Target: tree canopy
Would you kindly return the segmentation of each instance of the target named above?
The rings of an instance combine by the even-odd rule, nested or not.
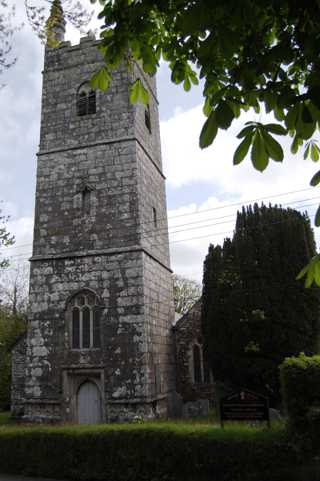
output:
[[[319,131],[320,119],[320,8],[318,0],[303,2],[296,0],[214,0],[209,2],[204,0],[98,0],[102,7],[99,17],[103,20],[100,49],[107,65],[93,77],[94,87],[107,88],[111,81],[113,68],[124,59],[140,61],[145,72],[151,75],[156,73],[161,58],[168,62],[172,83],[181,84],[187,92],[200,79],[204,79],[204,100],[203,111],[206,117],[199,139],[200,147],[205,148],[212,144],[219,130],[227,130],[242,112],[252,109],[259,114],[262,107],[273,116],[272,121],[266,124],[259,122],[248,122],[238,134],[240,142],[234,154],[233,162],[237,166],[249,153],[254,168],[262,172],[266,169],[270,161],[283,162],[284,154],[277,136],[292,136],[291,152],[297,154],[302,148],[305,158],[309,157],[315,162],[319,160],[320,150],[314,134]],[[148,96],[139,78],[132,86],[131,99],[148,102]],[[311,263],[308,277],[320,284],[320,276]],[[311,185],[316,186],[320,181],[320,170],[311,179]],[[316,226],[320,226],[320,206],[315,217]]]
[[[295,274],[315,251],[315,244],[309,220],[305,215],[291,209],[256,205],[242,210],[237,216],[236,228],[232,239],[226,239],[223,246],[210,246],[204,265],[202,308],[202,319],[206,353],[216,380],[231,382],[234,386],[255,389],[269,396],[276,402],[280,400],[278,367],[285,357],[298,354],[302,351],[310,355],[319,349],[319,288],[307,289],[300,283],[295,280]]]
[[[207,147],[212,143],[219,129],[228,129],[235,118],[252,107],[258,113],[263,103],[267,112],[272,112],[280,123],[264,126],[258,122],[250,123],[241,134],[241,145],[235,154],[234,164],[242,162],[251,145],[251,158],[255,168],[262,171],[267,167],[269,160],[283,161],[282,147],[269,136],[290,134],[293,138],[292,149],[295,153],[302,144],[306,145],[306,155],[317,161],[320,152],[316,143],[310,140],[320,122],[320,45],[318,40],[320,33],[320,8],[317,0],[311,0],[306,3],[295,1],[215,0],[211,2],[200,0],[155,0],[142,2],[138,0],[99,0],[103,8],[99,16],[103,19],[101,50],[105,58],[107,67],[111,69],[127,56],[128,48],[134,59],[141,61],[145,72],[152,75],[156,73],[161,56],[170,64],[172,82],[183,85],[185,90],[190,90],[192,84],[197,84],[200,78],[204,78],[204,112],[207,118],[200,136],[200,147]]]
[[[54,16],[62,4],[64,9],[64,16],[73,26],[81,31],[89,23],[94,13],[90,12],[85,8],[80,0],[42,0],[38,1],[30,0],[23,0],[26,21],[42,42],[48,41],[48,29],[52,26],[47,24],[50,6],[52,11],[51,20],[54,20]],[[24,23],[16,23],[16,4],[18,3],[13,0],[0,0],[0,75],[8,68],[14,65],[17,59],[13,46],[13,35],[24,26]],[[54,38],[51,37],[51,43],[57,45]]]
[[[0,210],[0,248],[7,247],[11,246],[15,241],[14,236],[10,234],[10,233],[7,228],[7,222],[9,218],[7,216],[3,215],[1,209]],[[9,262],[7,258],[0,257],[0,269],[7,267]]]
[[[186,277],[175,274],[173,276],[174,304],[175,304],[175,312],[182,314],[187,313],[190,309],[196,302],[201,296],[202,289],[200,285],[194,280],[186,278]]]

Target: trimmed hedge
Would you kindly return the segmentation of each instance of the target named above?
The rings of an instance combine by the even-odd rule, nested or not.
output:
[[[244,428],[223,430],[206,426],[190,426],[175,424],[148,423],[140,425],[114,425],[94,427],[0,427],[0,471],[15,474],[43,476],[53,478],[67,478],[76,480],[145,481],[274,481],[278,480],[297,480],[285,471],[290,466],[297,465],[296,454],[287,442],[284,431],[260,431]]]
[[[299,357],[291,357],[286,359],[280,367],[280,373],[283,399],[285,408],[288,418],[288,423],[289,433],[297,438],[301,438],[305,448],[309,448],[318,450],[320,447],[320,355],[310,357],[300,354]]]

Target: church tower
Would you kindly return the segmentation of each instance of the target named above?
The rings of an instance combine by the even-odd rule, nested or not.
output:
[[[137,63],[129,70],[124,64],[114,72],[112,84],[106,92],[91,90],[89,79],[103,64],[95,39],[88,35],[75,46],[63,41],[58,48],[46,47],[43,80],[40,144],[38,158],[33,254],[31,259],[29,324],[27,338],[24,414],[26,419],[34,420],[91,423],[127,420],[135,417],[150,418],[167,415],[174,386],[174,366],[171,327],[174,312],[172,283],[169,256],[165,185],[161,159],[158,108],[155,79],[147,76]],[[137,78],[141,79],[150,96],[149,106],[129,102],[129,87]],[[64,29],[63,12],[59,10],[60,19],[53,24],[57,35],[62,40]],[[61,9],[59,0],[53,3]]]

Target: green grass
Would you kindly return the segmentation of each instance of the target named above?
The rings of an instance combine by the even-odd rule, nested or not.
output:
[[[24,432],[37,433],[58,433],[70,435],[95,434],[112,432],[116,431],[121,432],[132,432],[173,433],[177,435],[186,436],[194,435],[207,437],[219,440],[240,439],[253,441],[254,439],[258,440],[282,438],[285,433],[282,425],[278,424],[273,426],[270,430],[263,425],[253,427],[243,423],[231,423],[223,429],[219,425],[203,420],[173,420],[143,421],[128,423],[123,423],[88,425],[75,425],[69,424],[52,426],[44,425],[22,424],[16,425],[11,422],[9,413],[3,413],[0,417],[0,433],[20,433]]]

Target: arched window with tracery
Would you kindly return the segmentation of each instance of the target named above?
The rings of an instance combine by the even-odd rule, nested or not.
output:
[[[90,86],[89,82],[84,82],[79,88],[77,94],[77,116],[84,116],[90,114],[96,114],[96,93]]]
[[[193,349],[194,378],[194,382],[197,383],[201,383],[202,381],[202,359],[200,347],[198,344],[194,344]]]
[[[98,348],[101,346],[100,333],[100,327],[101,305],[99,305],[99,300],[95,293],[85,289],[77,294],[69,301],[67,309],[70,315],[71,329],[70,327],[71,339],[71,349],[87,349]]]

